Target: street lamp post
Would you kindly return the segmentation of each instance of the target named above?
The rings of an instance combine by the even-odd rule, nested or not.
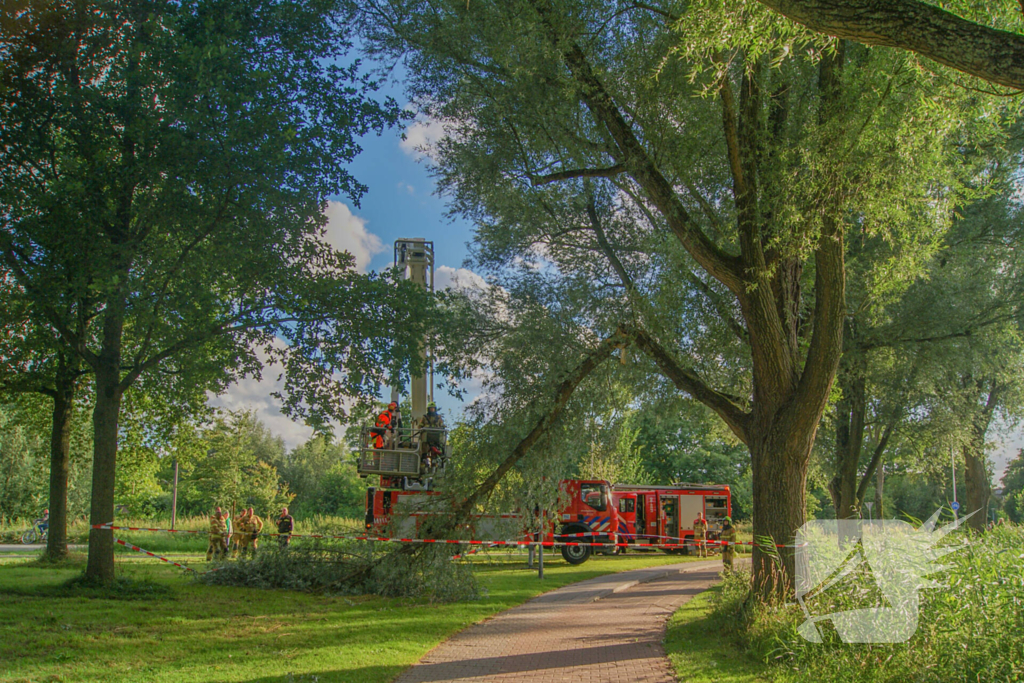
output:
[[[175,529],[176,519],[177,495],[178,481],[178,462],[176,456],[173,461],[173,474],[172,497],[172,505],[171,528],[173,530]]]

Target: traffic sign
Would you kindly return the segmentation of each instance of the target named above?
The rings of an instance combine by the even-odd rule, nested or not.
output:
[[[951,507],[954,512],[959,510],[960,508],[960,504],[958,501],[954,501],[951,503]]]

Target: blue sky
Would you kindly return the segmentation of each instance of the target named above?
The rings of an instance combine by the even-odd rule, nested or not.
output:
[[[422,154],[415,148],[429,141],[438,128],[421,123],[411,122],[402,127],[386,131],[380,136],[372,134],[361,139],[362,152],[349,167],[353,175],[368,188],[357,207],[348,197],[334,197],[328,209],[327,239],[337,248],[347,250],[356,257],[357,267],[364,272],[385,268],[393,261],[393,242],[400,238],[422,237],[435,242],[436,287],[443,288],[457,278],[466,285],[478,277],[461,268],[467,253],[466,243],[471,239],[472,224],[462,219],[453,221],[446,218],[444,200],[434,194],[435,187]],[[211,404],[226,408],[254,410],[273,432],[281,436],[289,447],[295,447],[310,437],[312,431],[304,425],[293,422],[281,413],[279,403],[270,394],[282,384],[276,380],[279,371],[268,367],[262,380],[244,379],[229,388],[225,394],[212,400]],[[461,403],[445,394],[436,393],[435,397],[443,413],[456,416],[461,410]],[[401,101],[399,88],[393,86],[384,92]],[[402,132],[408,132],[408,139],[402,140]]]

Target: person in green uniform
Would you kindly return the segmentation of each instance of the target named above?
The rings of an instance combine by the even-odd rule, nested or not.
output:
[[[723,551],[722,556],[724,569],[732,572],[735,555],[736,530],[732,523],[731,517],[725,517],[720,539],[723,543]]]

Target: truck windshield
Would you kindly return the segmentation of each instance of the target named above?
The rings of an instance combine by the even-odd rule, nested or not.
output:
[[[580,496],[582,501],[587,505],[597,511],[604,511],[606,508],[606,486],[594,483],[582,483],[580,487]]]

